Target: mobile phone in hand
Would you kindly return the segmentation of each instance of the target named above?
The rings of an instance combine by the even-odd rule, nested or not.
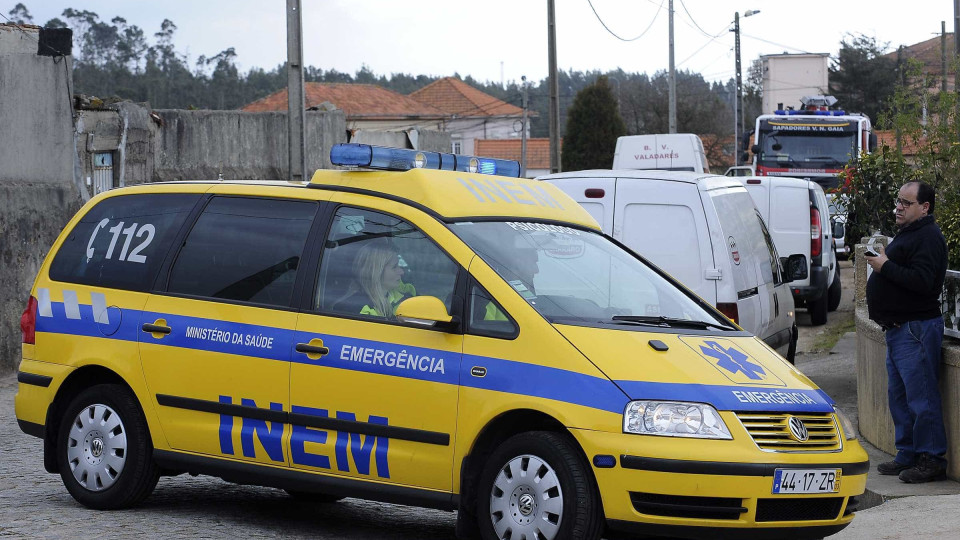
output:
[[[871,257],[878,257],[880,253],[878,253],[871,248],[869,246],[865,251],[865,255]]]

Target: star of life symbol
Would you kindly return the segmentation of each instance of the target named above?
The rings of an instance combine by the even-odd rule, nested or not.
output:
[[[744,353],[734,347],[724,349],[721,345],[714,341],[705,341],[700,347],[701,351],[706,355],[716,359],[716,365],[734,374],[741,372],[750,379],[755,380],[761,380],[766,373],[762,366],[749,361],[749,357]]]

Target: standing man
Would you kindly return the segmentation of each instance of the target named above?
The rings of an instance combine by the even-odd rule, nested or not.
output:
[[[891,475],[898,474],[902,482],[919,483],[946,478],[946,439],[938,381],[944,325],[939,297],[942,291],[947,264],[946,241],[934,219],[935,193],[932,187],[922,182],[908,182],[901,187],[895,207],[897,234],[887,248],[875,257],[865,257],[873,272],[867,283],[867,298],[869,317],[880,325],[885,332],[889,406],[895,427],[895,443],[898,451],[894,460],[880,464],[877,469],[880,474]]]

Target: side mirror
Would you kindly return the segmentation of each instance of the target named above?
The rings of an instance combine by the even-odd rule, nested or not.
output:
[[[876,133],[870,133],[868,137],[868,148],[871,153],[875,151],[878,145],[878,139]]]
[[[781,257],[780,262],[785,274],[786,281],[790,281],[806,279],[808,276],[807,260],[805,254],[794,254],[787,257]]]
[[[431,296],[415,296],[405,300],[398,305],[395,312],[398,320],[405,323],[414,324],[427,327],[447,327],[457,324],[457,319],[449,314],[444,304],[439,298]]]
[[[748,152],[744,151],[741,155],[740,159],[741,163],[746,163],[750,160]]]
[[[750,149],[753,154],[759,154],[760,152],[760,148],[758,144],[755,144],[751,146],[751,149]]]

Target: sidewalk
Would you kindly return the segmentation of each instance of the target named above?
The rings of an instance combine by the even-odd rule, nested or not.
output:
[[[861,438],[860,442],[869,455],[871,466],[864,495],[861,499],[860,509],[851,525],[831,538],[843,540],[908,539],[912,540],[941,537],[956,537],[960,528],[960,483],[950,480],[918,484],[905,484],[895,476],[884,476],[876,472],[877,464],[894,458]],[[844,335],[829,353],[812,357],[799,356],[796,365],[838,403],[838,407],[856,423],[858,419],[856,385],[856,334],[851,332]]]

